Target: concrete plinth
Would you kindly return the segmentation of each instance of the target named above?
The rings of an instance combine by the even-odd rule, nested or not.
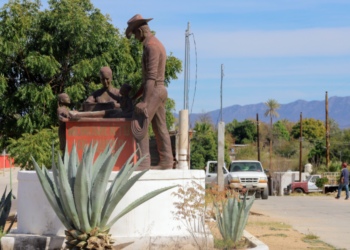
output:
[[[178,191],[176,187],[163,193],[138,207],[117,221],[111,229],[110,232],[117,240],[116,244],[129,244],[122,249],[146,249],[145,246],[151,244],[158,247],[152,249],[197,249],[196,245],[181,221],[175,220],[172,212],[175,212],[174,202],[179,201],[171,194]],[[60,236],[64,235],[64,227],[55,214],[47,200],[38,179],[35,171],[21,171],[18,175],[19,184],[18,193],[18,220],[17,229],[7,236],[4,242],[11,242],[11,237],[15,239],[23,237],[27,234],[37,235],[39,238],[43,235]],[[139,179],[117,206],[111,217],[111,219],[132,202],[146,194],[157,189],[173,185],[189,185],[193,180],[204,187],[205,183],[205,174],[203,170],[151,170]],[[109,181],[109,186],[113,179],[118,172],[112,172]],[[213,239],[210,234],[208,240],[208,244],[213,246]],[[173,245],[174,247],[168,248],[167,244]],[[51,245],[46,241],[46,246]],[[56,249],[54,248],[43,248],[46,249]],[[1,243],[3,246],[3,238]],[[175,246],[182,246],[177,248]]]

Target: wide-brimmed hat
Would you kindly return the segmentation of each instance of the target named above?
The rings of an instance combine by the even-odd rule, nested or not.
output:
[[[134,16],[127,22],[128,26],[125,33],[127,38],[130,39],[132,34],[133,30],[144,23],[147,23],[153,19],[153,18],[148,19],[144,19],[140,14],[138,14]]]

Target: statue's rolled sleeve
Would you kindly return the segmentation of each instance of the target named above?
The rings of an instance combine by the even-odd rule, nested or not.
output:
[[[157,80],[159,63],[159,57],[160,53],[159,48],[155,45],[151,44],[153,45],[149,45],[147,49],[147,57],[146,55],[147,61],[147,79],[145,80]]]

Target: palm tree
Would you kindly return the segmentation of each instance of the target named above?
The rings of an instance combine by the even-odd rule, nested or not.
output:
[[[270,116],[270,120],[271,128],[272,128],[273,121],[273,117],[279,117],[279,115],[276,110],[280,108],[281,105],[279,104],[277,100],[273,99],[268,99],[268,101],[264,103],[267,107],[266,111],[264,115],[266,117]]]
[[[280,108],[280,104],[278,104],[277,100],[273,99],[268,99],[268,101],[264,103],[267,107],[266,111],[264,115],[265,117],[270,116],[271,129],[270,144],[270,170],[272,165],[271,163],[272,161],[272,139],[273,135],[272,132],[273,126],[272,117],[279,117],[279,115],[276,110]]]

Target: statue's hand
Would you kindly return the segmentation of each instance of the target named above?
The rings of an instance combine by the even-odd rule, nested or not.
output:
[[[135,112],[139,114],[145,114],[146,104],[147,103],[141,102],[139,103],[135,106]]]

